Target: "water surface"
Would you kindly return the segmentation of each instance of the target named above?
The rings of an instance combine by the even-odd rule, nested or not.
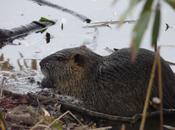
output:
[[[28,0],[1,0],[0,5],[0,28],[11,28],[30,23],[31,21],[40,19],[40,17],[44,16],[54,20],[57,20],[57,24],[51,27],[47,30],[52,36],[51,42],[48,44],[46,44],[45,37],[45,33],[41,34],[33,34],[28,36],[23,39],[15,40],[14,43],[21,43],[21,46],[15,46],[9,45],[0,50],[0,53],[4,53],[5,57],[9,59],[11,64],[18,70],[17,59],[21,58],[18,52],[22,53],[25,59],[41,59],[46,56],[56,51],[60,50],[64,48],[68,48],[78,46],[84,44],[96,52],[102,55],[106,55],[110,53],[104,48],[121,48],[130,46],[131,36],[133,24],[125,24],[119,28],[116,26],[111,26],[111,28],[105,27],[94,29],[82,28],[86,25],[82,21],[71,15],[55,9],[45,6],[41,6]],[[117,4],[111,7],[111,0],[51,0],[49,1],[75,11],[88,17],[95,21],[118,20],[121,14],[127,7],[128,1],[119,0]],[[175,45],[175,13],[168,5],[164,4],[162,6],[162,14],[161,32],[159,40],[157,45]],[[167,60],[175,62],[175,47],[164,47],[161,51],[161,55]],[[150,46],[150,26],[146,33],[141,46],[145,48],[152,49]],[[137,20],[139,12],[142,8],[142,2],[129,16],[127,19],[130,20]],[[171,28],[165,32],[165,23],[167,23],[174,28]],[[63,23],[64,27],[62,31],[61,27],[61,23]],[[175,70],[175,67],[172,68]],[[21,60],[21,64],[23,63]]]

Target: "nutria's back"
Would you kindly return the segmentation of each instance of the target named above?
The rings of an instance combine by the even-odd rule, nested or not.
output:
[[[145,98],[147,87],[154,58],[154,53],[148,50],[144,49],[140,49],[136,61],[133,63],[131,63],[130,58],[130,49],[127,48],[116,51],[110,55],[103,57],[93,52],[87,48],[83,46],[81,47],[66,49],[57,52],[43,59],[40,63],[42,72],[46,76],[42,83],[43,87],[54,87],[58,90],[63,94],[75,97],[83,101],[86,108],[97,111],[105,113],[123,116],[131,116],[137,113],[142,113]],[[175,100],[173,99],[175,96],[175,79],[172,71],[168,64],[161,58],[162,67],[163,93],[163,98],[164,108],[175,108]],[[158,97],[158,88],[157,77],[156,75],[153,85],[152,97]]]

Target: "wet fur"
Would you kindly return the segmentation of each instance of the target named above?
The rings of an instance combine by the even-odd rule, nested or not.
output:
[[[130,49],[126,48],[118,50],[108,56],[101,56],[93,52],[84,46],[81,47],[66,49],[57,52],[43,59],[40,63],[42,72],[46,76],[42,83],[43,87],[52,87],[59,91],[61,94],[66,95],[72,96],[83,101],[85,106],[89,109],[105,113],[123,116],[131,116],[137,113],[141,113],[143,109],[144,102],[148,83],[149,82],[150,74],[154,58],[154,53],[148,50],[144,49],[140,49],[137,57],[135,63],[131,63],[130,58]],[[163,100],[164,108],[175,108],[175,79],[172,71],[168,64],[161,58],[162,69],[163,91]],[[153,84],[152,97],[158,97],[158,89],[157,76],[156,76]],[[155,110],[150,107],[150,111]]]

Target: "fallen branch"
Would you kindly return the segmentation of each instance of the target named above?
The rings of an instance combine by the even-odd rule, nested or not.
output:
[[[119,116],[107,114],[102,113],[90,110],[83,107],[79,105],[77,105],[71,104],[66,102],[66,104],[64,101],[60,101],[57,97],[53,96],[54,97],[46,95],[45,97],[43,94],[43,96],[39,94],[35,95],[36,94],[28,95],[30,94],[24,95],[18,94],[14,94],[7,91],[4,91],[5,96],[10,94],[13,98],[14,97],[18,99],[22,96],[26,96],[26,98],[24,98],[28,100],[27,104],[35,104],[36,106],[36,100],[40,102],[38,103],[41,105],[46,105],[46,106],[50,104],[61,104],[61,110],[65,112],[66,111],[70,111],[76,114],[79,114],[86,117],[90,117],[94,119],[100,119],[108,121],[115,122],[134,124],[140,122],[143,115],[142,114],[138,114],[128,117]],[[165,119],[172,119],[173,122],[175,119],[175,109],[163,109],[163,114]],[[148,112],[146,117],[149,121],[150,118],[150,120],[159,118],[160,114],[160,113],[159,109],[158,111],[150,112]]]
[[[113,128],[110,126],[106,127],[104,127],[92,129],[90,130],[108,130]]]
[[[94,22],[87,25],[83,26],[83,28],[91,28],[104,27],[110,27],[110,25],[121,24],[128,23],[129,24],[134,23],[137,21],[135,20],[127,20],[123,21],[106,21]]]
[[[65,116],[69,114],[69,115],[75,119],[82,127],[83,125],[83,123],[72,113],[73,112],[67,111],[61,115],[47,126],[49,126],[49,128],[57,121],[58,121]]]
[[[78,18],[84,22],[88,23],[92,22],[90,21],[92,20],[87,17],[74,11],[61,6],[50,2],[51,1],[43,0],[29,0],[32,1],[40,5],[44,5],[57,9],[70,14]]]
[[[41,32],[45,30],[50,26],[54,25],[55,23],[54,21],[48,20],[47,19],[43,20],[42,19],[41,17],[41,21],[34,21],[26,25],[20,26],[15,28],[9,29],[11,30],[4,29],[0,29],[0,48],[1,48],[6,45],[10,43],[8,42],[11,42],[16,39],[24,37],[30,34],[30,33],[37,32]]]
[[[30,101],[36,101],[35,97],[39,101],[40,105],[54,104],[59,103],[57,104],[61,104],[61,109],[63,112],[68,111],[70,111],[74,113],[79,114],[86,117],[91,117],[95,119],[101,119],[111,121],[117,122],[130,123],[136,123],[136,122],[141,120],[142,116],[142,114],[138,114],[128,117],[119,116],[107,114],[102,113],[95,111],[93,111],[83,107],[83,106],[70,103],[63,100],[61,100],[57,97],[53,96],[55,97],[46,96],[46,97],[39,94],[37,94],[41,96],[27,95],[30,97],[32,97],[34,98]],[[166,116],[173,115],[171,116],[175,117],[175,109],[163,109],[163,113],[165,117]],[[152,112],[148,112],[146,118],[150,119],[155,117],[159,117],[160,113],[160,111],[156,111]],[[27,98],[29,99],[31,98]],[[35,102],[34,104],[36,104]]]
[[[92,111],[88,109],[77,106],[70,104],[68,104],[61,102],[62,106],[61,105],[61,109],[65,111],[66,110],[70,110],[77,113],[87,116],[90,116],[95,118],[99,118],[112,121],[116,121],[130,123],[135,123],[141,119],[142,118],[142,114],[137,114],[133,116],[129,117],[118,116],[106,114],[94,111]],[[175,109],[163,109],[164,116],[165,115],[175,115]],[[159,118],[160,112],[161,111],[154,111],[156,112],[147,113],[147,118],[150,118],[158,116]]]

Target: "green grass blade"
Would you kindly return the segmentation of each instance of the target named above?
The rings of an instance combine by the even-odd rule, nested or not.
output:
[[[152,42],[151,43],[153,47],[157,47],[157,41],[159,36],[160,22],[161,18],[160,3],[157,3],[155,13],[154,21],[152,31]]]
[[[175,10],[175,0],[163,0],[169,5]]]
[[[141,41],[146,30],[149,22],[150,20],[151,14],[151,10],[153,2],[153,0],[147,0],[145,3],[144,7],[135,26],[133,31],[132,42],[131,44],[133,45],[131,46],[135,48],[132,50],[137,50],[139,47],[141,43]]]

